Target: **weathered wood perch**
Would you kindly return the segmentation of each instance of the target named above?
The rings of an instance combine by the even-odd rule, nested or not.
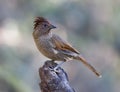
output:
[[[57,69],[57,72],[52,69],[58,65],[59,64],[54,63],[56,62],[50,61],[46,61],[44,65],[39,70],[39,75],[41,80],[40,87],[42,92],[75,92],[73,88],[71,88],[68,81],[68,77],[65,71],[60,67]]]

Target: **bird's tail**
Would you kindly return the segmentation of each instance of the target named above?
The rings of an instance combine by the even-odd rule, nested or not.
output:
[[[80,60],[84,65],[85,65],[92,71],[100,78],[102,77],[100,73],[91,65],[81,56],[79,54],[79,56],[74,59]]]

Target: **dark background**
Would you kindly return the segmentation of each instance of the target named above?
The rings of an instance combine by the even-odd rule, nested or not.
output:
[[[84,57],[99,71],[100,71],[103,77],[101,79],[96,77],[93,73],[80,62],[74,60],[66,63],[62,66],[68,74],[71,86],[78,92],[120,92],[120,33],[120,0],[0,0],[0,92],[40,92],[39,85],[38,85],[40,81],[38,73],[38,69],[43,65],[47,58],[40,54],[36,47],[32,37],[33,27],[33,22],[36,16],[42,16],[48,19],[53,25],[58,26],[55,32],[59,35],[64,39],[68,40],[75,48],[79,50]]]

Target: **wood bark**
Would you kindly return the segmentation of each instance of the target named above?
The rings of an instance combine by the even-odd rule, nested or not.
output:
[[[54,70],[54,69],[58,64],[52,61],[46,61],[43,66],[39,69],[39,75],[41,80],[40,84],[40,88],[42,92],[75,92],[73,88],[69,85],[69,82],[67,74],[61,67],[58,67],[57,70]]]

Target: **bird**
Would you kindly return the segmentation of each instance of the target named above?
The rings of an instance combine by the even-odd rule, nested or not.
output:
[[[36,17],[34,21],[34,28],[33,28],[34,30],[32,34],[33,36],[34,41],[39,51],[45,56],[53,61],[58,61],[67,62],[67,61],[75,59],[76,60],[80,61],[92,71],[96,75],[100,78],[101,76],[101,74],[90,64],[86,61],[80,53],[79,51],[72,47],[72,45],[71,45],[66,41],[62,39],[62,38],[55,34],[53,34],[52,29],[54,29],[57,27],[53,25],[45,18],[43,17]]]

